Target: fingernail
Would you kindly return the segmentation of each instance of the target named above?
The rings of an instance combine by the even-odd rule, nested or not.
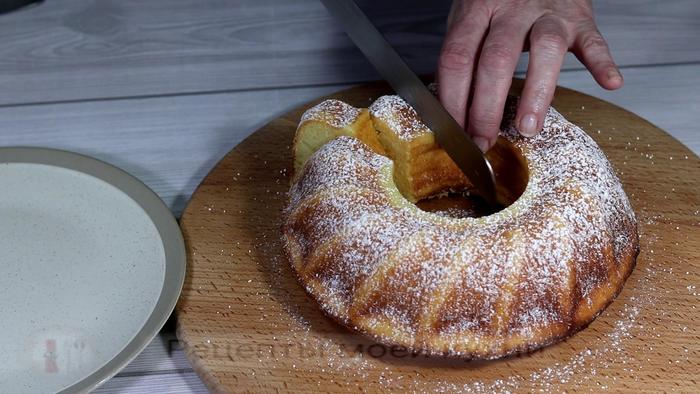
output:
[[[612,68],[608,70],[608,78],[612,80],[613,79],[622,79],[622,77],[618,70],[614,68]]]
[[[621,85],[623,81],[623,78],[620,72],[615,68],[610,68],[607,73],[609,81]]]
[[[534,114],[527,114],[522,117],[520,121],[519,130],[522,135],[530,137],[536,135],[538,131],[537,128],[537,119]]]
[[[473,140],[482,151],[483,152],[485,152],[489,150],[490,144],[488,139],[484,137],[479,136],[475,136],[474,138],[473,136]]]

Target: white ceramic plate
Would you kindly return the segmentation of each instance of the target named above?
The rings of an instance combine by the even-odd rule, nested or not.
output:
[[[174,308],[184,280],[186,258],[183,240],[177,223],[166,206],[149,188],[125,172],[95,159],[69,152],[36,148],[0,148],[0,393],[39,393],[88,391],[114,375],[138,354],[158,332]]]

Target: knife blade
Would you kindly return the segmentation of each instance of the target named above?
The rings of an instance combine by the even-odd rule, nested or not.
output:
[[[480,195],[495,209],[499,206],[496,197],[495,177],[491,164],[479,148],[403,60],[353,0],[321,0],[330,13],[343,27],[346,33],[380,74],[396,92],[400,96],[413,107],[426,126],[433,132],[438,143],[478,190]]]
[[[30,5],[37,5],[45,0],[5,0],[0,2],[0,14],[8,13],[14,11],[21,9]]]

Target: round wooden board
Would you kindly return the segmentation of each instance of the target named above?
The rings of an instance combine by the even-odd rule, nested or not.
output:
[[[700,318],[698,269],[700,264],[700,159],[681,143],[643,119],[609,103],[568,89],[558,88],[553,105],[571,121],[582,127],[596,140],[616,168],[637,215],[641,237],[641,249],[636,268],[619,297],[587,328],[568,340],[531,354],[488,362],[437,359],[409,353],[401,348],[388,348],[338,326],[322,314],[295,281],[281,249],[280,234],[281,211],[285,203],[292,160],[289,147],[297,124],[306,106],[277,118],[238,145],[211,171],[194,194],[180,221],[188,249],[189,262],[185,284],[177,309],[178,335],[192,364],[209,388],[216,392],[305,391],[509,391],[599,389],[638,391],[676,390],[700,392]],[[368,106],[374,98],[390,92],[385,84],[375,83],[349,89],[330,96],[358,106]],[[513,90],[517,93],[522,83],[516,79]]]

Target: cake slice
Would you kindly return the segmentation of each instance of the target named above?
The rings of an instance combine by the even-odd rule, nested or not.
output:
[[[439,147],[432,132],[422,123],[414,109],[398,96],[394,95],[387,95],[379,98],[369,107],[370,114],[380,142],[386,151],[386,155],[395,162],[395,180],[399,189],[406,198],[413,203],[446,190],[462,191],[472,185],[444,150]]]
[[[328,142],[340,136],[351,136],[360,140],[376,153],[385,154],[384,150],[377,138],[377,133],[370,118],[369,111],[365,108],[357,108],[338,100],[331,99],[324,101],[309,109],[303,114],[295,136],[293,145],[294,153],[294,174],[298,174],[306,161],[311,155]]]

